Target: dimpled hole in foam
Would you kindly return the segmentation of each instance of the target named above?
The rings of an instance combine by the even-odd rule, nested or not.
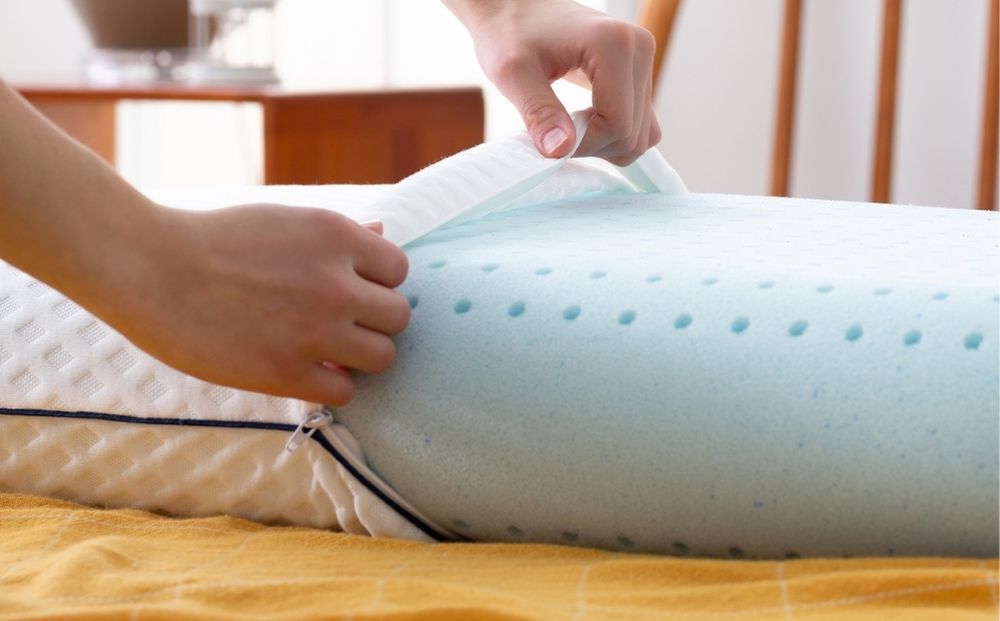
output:
[[[395,337],[398,358],[384,374],[357,374],[355,399],[335,414],[358,440],[372,469],[398,494],[431,520],[468,539],[586,545],[621,551],[766,558],[877,554],[996,555],[999,366],[997,317],[996,215],[784,199],[692,195],[682,198],[650,196],[584,198],[499,213],[438,232],[405,248],[413,268],[399,292],[420,303],[407,330]]]
[[[807,329],[809,325],[807,321],[803,320],[799,320],[790,324],[788,331],[791,336],[796,337],[803,335]]]
[[[977,350],[983,342],[983,335],[978,332],[974,332],[967,335],[964,340],[964,347],[969,350]]]
[[[861,325],[856,323],[847,328],[845,335],[845,340],[852,342],[859,340],[863,335],[864,331]]]

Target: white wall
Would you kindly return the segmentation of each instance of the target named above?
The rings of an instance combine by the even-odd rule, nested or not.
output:
[[[0,0],[0,76],[10,82],[35,82],[73,80],[79,75],[81,54],[91,47],[87,33],[65,0]]]
[[[694,191],[764,193],[768,186],[782,0],[687,0],[681,8],[657,106],[664,133],[663,150]],[[278,71],[289,87],[371,88],[385,85],[482,84],[487,92],[488,136],[500,135],[520,126],[518,114],[481,75],[465,30],[436,0],[281,0],[278,11]],[[905,1],[893,195],[898,202],[970,207],[974,202],[988,0],[909,0]],[[871,0],[806,0],[791,191],[800,196],[865,200],[870,176],[882,3]],[[129,103],[120,111],[120,165],[127,178],[142,185],[213,185],[257,182],[260,178],[260,137],[255,109],[221,104]],[[78,58],[90,45],[65,0],[0,0],[0,75],[13,82],[69,80],[78,75]],[[588,3],[624,17],[632,16],[640,0],[594,0]],[[585,107],[587,95],[570,88],[562,91],[571,108]],[[200,158],[190,158],[190,144],[197,144]]]

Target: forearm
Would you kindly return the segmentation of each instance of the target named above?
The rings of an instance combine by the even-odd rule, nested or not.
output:
[[[148,247],[157,237],[151,234],[158,207],[120,178],[106,163],[53,126],[7,85],[0,81],[0,240],[0,258],[46,282],[96,311],[108,291],[123,284],[114,282],[124,277],[122,256],[136,257],[129,250]]]

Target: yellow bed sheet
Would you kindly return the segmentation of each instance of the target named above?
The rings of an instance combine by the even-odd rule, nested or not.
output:
[[[997,620],[997,560],[899,558],[804,560],[778,562],[697,560],[623,554],[542,545],[428,544],[369,538],[302,528],[268,527],[231,518],[173,519],[137,511],[95,509],[69,503],[14,494],[0,494],[0,620],[54,618],[76,619],[273,620],[338,619],[369,620],[437,619],[456,620],[717,620],[722,619],[795,620],[824,619],[875,620]]]

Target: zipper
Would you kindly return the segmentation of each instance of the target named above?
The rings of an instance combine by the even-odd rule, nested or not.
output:
[[[294,431],[286,443],[285,448],[288,452],[293,453],[304,443],[314,435],[318,429],[333,424],[333,410],[325,406],[308,413]]]

